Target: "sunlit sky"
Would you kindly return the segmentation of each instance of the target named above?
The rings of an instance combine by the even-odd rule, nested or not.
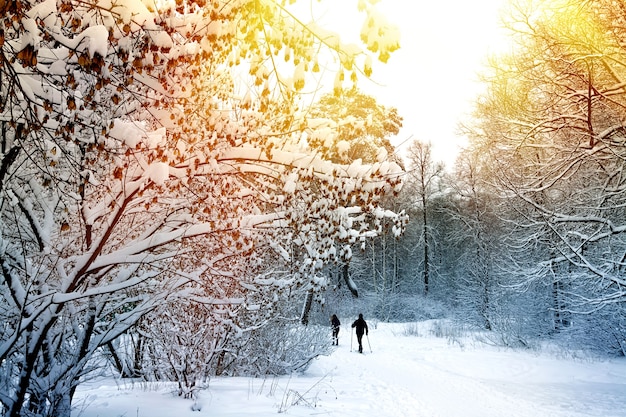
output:
[[[464,140],[458,134],[458,124],[472,109],[472,102],[483,87],[478,82],[477,74],[483,67],[489,54],[504,51],[509,44],[505,32],[501,26],[501,12],[508,0],[449,0],[445,1],[405,0],[381,0],[376,6],[393,23],[399,27],[401,34],[401,49],[395,52],[387,63],[375,66],[372,77],[378,84],[365,81],[358,84],[362,90],[376,98],[380,104],[396,108],[404,119],[402,132],[393,141],[395,146],[405,147],[414,139],[432,142],[435,159],[451,164]],[[320,21],[325,27],[339,32],[350,41],[357,41],[364,14],[357,12],[357,0],[325,0],[316,6],[325,12],[319,13]]]

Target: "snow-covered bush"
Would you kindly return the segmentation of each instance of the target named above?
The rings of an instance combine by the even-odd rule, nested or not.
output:
[[[418,337],[422,336],[422,331],[421,331],[419,323],[415,322],[408,322],[410,323],[405,323],[405,324],[402,329],[402,335],[405,336]]]
[[[582,314],[574,315],[571,325],[554,337],[555,342],[568,349],[573,350],[584,350],[595,354],[615,356],[626,356],[626,308],[617,304],[613,306],[608,306],[603,309],[592,314]]]
[[[448,319],[444,319],[442,320],[434,320],[430,322],[429,333],[434,337],[447,339],[449,344],[456,343],[462,346],[463,344],[462,339],[468,335],[471,329],[465,324]]]
[[[141,342],[140,362],[133,374],[147,381],[172,381],[178,383],[178,395],[187,398],[194,398],[196,391],[204,388],[212,376],[252,376],[281,375],[305,370],[311,360],[320,355],[324,355],[330,352],[329,328],[317,325],[303,326],[295,309],[285,300],[272,306],[267,304],[263,309],[250,308],[250,303],[255,297],[248,297],[246,302],[238,306],[234,305],[203,303],[203,299],[195,297],[194,301],[188,298],[175,300],[164,304],[143,318],[132,331]],[[135,339],[129,335],[125,335],[118,344],[117,356],[128,362],[133,362],[137,354]]]
[[[332,347],[330,343],[329,328],[325,326],[313,325],[303,326],[297,318],[292,320],[277,318],[266,325],[233,337],[232,342],[232,348],[225,350],[223,371],[223,375],[238,376],[251,376],[282,375],[305,370],[313,359],[321,355],[330,354]]]
[[[386,301],[386,321],[395,322],[403,322],[420,321],[436,319],[441,319],[449,317],[450,313],[449,308],[442,302],[433,297],[426,296],[419,294],[395,294],[390,296]],[[382,320],[385,318],[378,315],[377,316]]]

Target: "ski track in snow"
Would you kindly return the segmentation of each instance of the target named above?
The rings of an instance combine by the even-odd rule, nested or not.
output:
[[[134,416],[138,417],[251,416],[272,416],[283,414],[290,416],[411,417],[626,417],[626,358],[598,361],[561,358],[546,353],[479,346],[464,340],[465,346],[429,336],[424,322],[419,337],[403,335],[404,324],[370,324],[369,342],[364,336],[364,354],[357,353],[356,336],[350,346],[350,327],[343,324],[340,334],[340,344],[330,356],[318,358],[305,373],[298,375],[260,379],[246,378],[212,378],[209,390],[201,391],[196,404],[200,411],[191,411],[193,402],[175,397],[163,384],[152,390],[116,386],[112,380],[88,383],[78,388],[77,400],[84,405],[72,417]]]

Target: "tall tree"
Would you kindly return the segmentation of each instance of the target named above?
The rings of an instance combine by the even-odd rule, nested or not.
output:
[[[511,199],[511,204],[525,207],[516,221],[520,234],[511,249],[520,261],[518,275],[523,283],[548,279],[554,296],[553,308],[561,313],[592,312],[602,309],[614,310],[625,301],[624,282],[621,272],[624,262],[624,192],[623,159],[625,154],[623,116],[626,100],[624,60],[626,55],[624,27],[614,23],[624,21],[626,11],[620,2],[599,0],[586,2],[541,3],[519,2],[509,23],[519,45],[515,52],[494,62],[488,92],[479,103],[480,131],[472,141],[489,158],[494,180]],[[524,251],[542,244],[541,261],[529,259]]]
[[[3,326],[0,336],[0,408],[6,416],[70,416],[72,394],[98,348],[112,342],[165,300],[183,296],[211,307],[216,321],[237,331],[263,323],[266,307],[296,291],[321,291],[326,281],[319,273],[324,264],[345,253],[350,244],[377,231],[376,223],[393,214],[376,208],[382,195],[400,186],[399,166],[379,163],[350,171],[307,150],[301,135],[316,136],[318,128],[299,116],[296,101],[321,47],[334,52],[341,63],[340,71],[354,71],[370,54],[345,47],[317,25],[300,23],[280,4],[270,1],[182,1],[153,4],[139,1],[112,3],[47,0],[42,2],[0,2],[0,253]],[[244,66],[251,77],[249,92],[238,100],[234,80]],[[385,56],[397,47],[396,43],[381,45],[366,37],[365,48]],[[262,268],[266,259],[277,261],[275,275]],[[280,52],[289,62],[279,70],[273,59]],[[241,310],[248,314],[241,322],[232,319]],[[375,13],[368,2],[366,13]]]
[[[456,230],[450,231],[449,238],[463,247],[458,260],[458,279],[461,283],[458,288],[459,304],[471,309],[465,311],[478,318],[478,322],[485,330],[494,330],[494,308],[497,304],[496,293],[499,282],[498,260],[499,256],[499,241],[504,234],[500,226],[497,216],[499,203],[497,192],[489,187],[489,181],[484,164],[476,154],[467,151],[456,161],[455,174],[456,179],[453,183],[455,194],[453,212],[457,226]]]
[[[361,164],[384,163],[402,163],[390,141],[390,137],[397,135],[402,125],[402,119],[395,108],[389,108],[378,103],[375,98],[360,91],[357,86],[347,89],[337,89],[323,96],[310,110],[310,116],[316,120],[321,117],[320,122],[324,121],[323,129],[333,129],[337,134],[312,137],[308,144],[313,150],[338,163],[350,165],[349,169],[355,169]],[[337,267],[338,272],[354,297],[358,297],[358,288],[350,275],[350,265],[362,270],[369,270],[369,273],[359,271],[354,275],[364,275],[372,277],[373,288],[381,288],[377,283],[377,277],[380,273],[384,283],[387,272],[384,264],[388,256],[383,247],[381,257],[377,256],[377,246],[382,246],[387,244],[389,228],[384,226],[379,238],[360,243],[362,251],[366,245],[370,248],[364,253],[357,252],[356,257],[371,256],[366,260],[345,262]],[[393,205],[393,201],[387,201],[386,206]],[[382,267],[376,264],[379,260],[383,263]]]
[[[431,202],[437,190],[438,182],[441,178],[443,171],[443,165],[433,160],[431,151],[432,145],[428,142],[423,142],[416,140],[411,143],[407,156],[410,162],[408,187],[415,191],[415,206],[420,215],[420,221],[422,232],[420,244],[422,248],[423,264],[423,276],[424,293],[428,295],[431,276],[431,258],[432,234],[429,215]]]

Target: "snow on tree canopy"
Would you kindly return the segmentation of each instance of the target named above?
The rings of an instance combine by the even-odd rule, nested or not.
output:
[[[145,124],[131,121],[126,121],[118,119],[114,121],[114,125],[109,132],[110,136],[117,139],[126,144],[129,148],[133,148],[141,141],[147,137]]]
[[[71,415],[73,393],[98,352],[118,347],[135,332],[139,321],[176,326],[182,336],[185,325],[202,327],[207,358],[238,351],[252,330],[261,328],[307,294],[319,294],[329,278],[319,272],[331,261],[348,259],[352,242],[379,234],[381,213],[401,228],[403,220],[380,207],[386,193],[401,186],[401,169],[388,163],[341,165],[306,145],[312,139],[331,144],[338,135],[336,123],[307,120],[302,93],[323,52],[332,55],[328,68],[362,74],[358,67],[369,53],[314,25],[305,26],[277,2],[248,0],[207,2],[203,8],[193,1],[64,1],[46,0],[42,2],[0,2],[0,52],[0,123],[4,140],[0,186],[0,245],[3,257],[3,323],[11,323],[0,335],[0,357],[2,361],[0,409],[12,416]],[[288,59],[278,67],[266,59],[268,52]],[[164,333],[146,339],[172,347]],[[208,359],[192,369],[207,371]],[[181,362],[194,356],[177,354]],[[184,312],[185,320],[174,319]]]
[[[165,181],[169,178],[169,170],[170,168],[168,164],[163,162],[154,162],[148,166],[146,173],[151,180],[156,184],[160,186],[164,185]]]

